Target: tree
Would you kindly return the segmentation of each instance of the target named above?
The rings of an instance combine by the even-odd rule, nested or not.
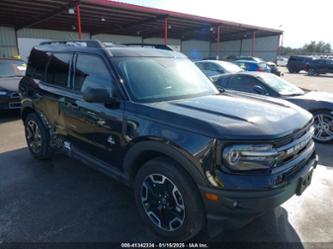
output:
[[[311,41],[310,43],[306,44],[302,47],[298,48],[284,47],[281,48],[281,55],[285,56],[294,55],[301,55],[324,54],[328,54],[332,52],[332,49],[330,44],[322,41],[315,42],[317,41]]]
[[[308,44],[305,44],[303,47],[304,52],[309,53],[330,53],[331,51],[331,45],[322,41],[316,42],[317,41],[312,41]]]

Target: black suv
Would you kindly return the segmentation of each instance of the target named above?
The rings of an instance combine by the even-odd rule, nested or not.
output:
[[[310,61],[306,66],[306,70],[310,76],[317,76],[321,74],[332,73],[333,73],[333,60],[331,59],[317,59]]]
[[[257,96],[245,96],[224,92],[220,93],[203,73],[188,59],[180,53],[161,49],[120,46],[107,46],[97,41],[45,43],[33,49],[30,56],[26,75],[22,80],[19,87],[22,98],[22,115],[28,147],[36,159],[49,159],[54,152],[63,152],[107,174],[132,187],[139,212],[145,222],[159,235],[171,240],[187,240],[207,226],[210,234],[225,228],[236,228],[247,223],[260,214],[281,204],[295,194],[300,195],[310,183],[313,170],[316,166],[317,159],[312,138],[312,115],[306,111],[285,101]]]
[[[292,73],[298,73],[302,70],[306,70],[306,66],[313,58],[310,56],[290,56],[287,63],[287,67],[289,72]]]

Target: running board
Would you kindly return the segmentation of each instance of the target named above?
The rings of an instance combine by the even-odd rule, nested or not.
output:
[[[69,157],[77,160],[94,169],[106,174],[111,177],[120,182],[128,186],[130,186],[129,176],[125,174],[115,167],[112,166],[91,155],[88,154],[77,148],[72,144],[66,141],[65,140],[63,149],[66,155],[70,156]]]

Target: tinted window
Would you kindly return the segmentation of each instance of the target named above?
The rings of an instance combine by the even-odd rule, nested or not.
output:
[[[49,56],[46,52],[33,49],[29,57],[29,60],[26,75],[40,80],[44,80],[44,78],[46,66],[49,60]]]
[[[53,54],[51,55],[49,63],[47,67],[46,82],[50,84],[52,84],[63,87],[67,87],[68,85],[68,79],[70,68],[70,63],[72,55],[70,54],[66,54],[56,53],[58,54]]]
[[[118,70],[119,71],[132,98],[137,101],[141,101],[150,102],[173,99],[179,99],[187,97],[215,94],[218,93],[216,89],[206,76],[190,61],[184,58],[165,57],[119,57],[114,59]]]
[[[253,93],[258,93],[254,90],[254,86],[258,85],[262,87],[264,86],[257,80],[251,77],[245,76],[234,76],[230,78],[228,84],[228,88],[231,89],[244,92]]]
[[[112,96],[112,78],[104,62],[100,57],[91,55],[82,54],[78,54],[76,65],[74,84],[74,89],[83,92],[87,87],[100,88],[107,88],[110,92],[110,96]]]
[[[204,66],[204,70],[210,71],[219,72],[220,69],[221,71],[220,67],[213,63],[205,63]]]

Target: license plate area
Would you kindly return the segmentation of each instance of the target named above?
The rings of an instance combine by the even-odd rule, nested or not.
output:
[[[311,183],[312,179],[313,172],[313,168],[307,175],[301,178],[300,178],[296,192],[296,193],[299,197]]]

